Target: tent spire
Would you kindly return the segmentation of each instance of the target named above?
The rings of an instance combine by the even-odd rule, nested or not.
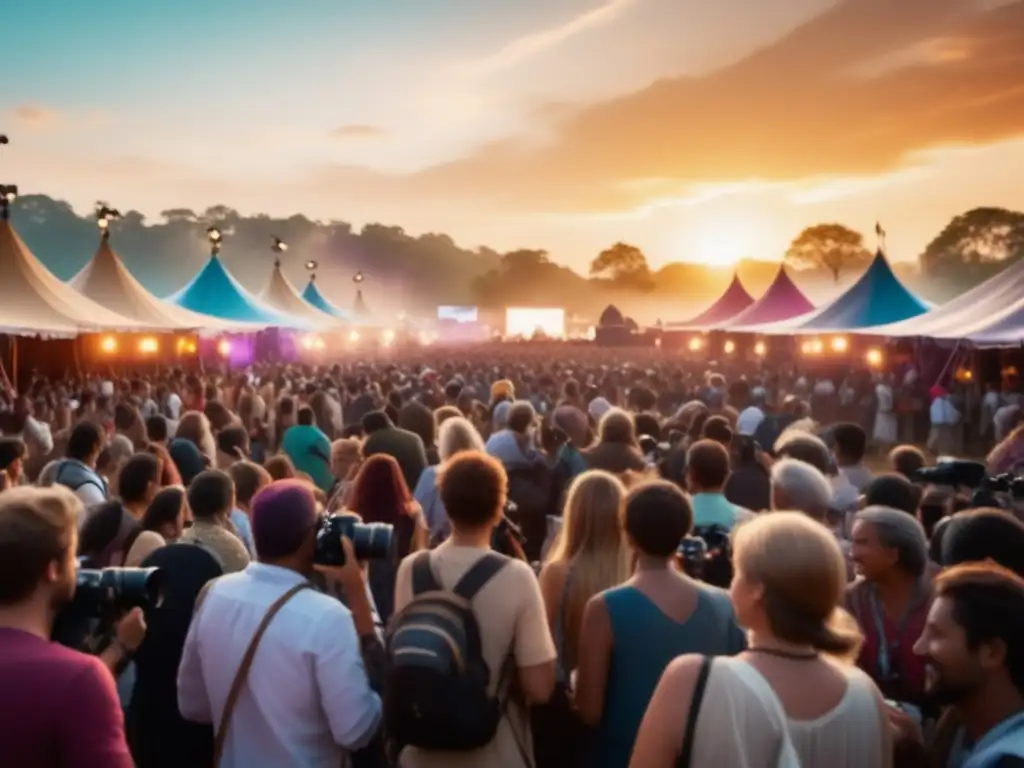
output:
[[[886,254],[886,232],[881,225],[880,222],[876,222],[876,227],[875,227],[877,242],[877,250],[881,253]]]

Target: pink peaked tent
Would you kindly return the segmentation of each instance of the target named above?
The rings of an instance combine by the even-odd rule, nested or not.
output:
[[[766,292],[746,309],[734,317],[723,326],[733,329],[749,326],[755,326],[777,322],[805,314],[813,310],[814,306],[790,278],[784,266],[780,266],[778,273]]]
[[[689,327],[716,326],[731,320],[756,302],[742,284],[738,276],[734,274],[732,281],[726,291],[710,306],[697,316],[682,325]]]

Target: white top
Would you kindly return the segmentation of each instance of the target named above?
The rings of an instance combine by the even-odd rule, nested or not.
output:
[[[737,434],[747,436],[753,436],[765,418],[764,412],[758,406],[749,406],[740,413],[737,420]]]
[[[346,751],[363,747],[375,734],[382,715],[382,701],[369,685],[351,612],[338,600],[313,590],[303,590],[291,598],[269,625],[263,637],[231,720],[220,768],[255,768],[289,766],[336,768],[347,759]],[[190,626],[178,675],[178,703],[183,718],[211,724],[218,729],[228,693],[247,647],[271,604],[293,586],[304,581],[294,570],[253,562],[243,571],[221,577],[208,593]]]
[[[692,763],[696,766],[728,766],[736,768],[880,768],[891,763],[883,753],[882,721],[870,677],[855,667],[838,667],[848,679],[846,693],[835,708],[814,720],[793,720],[786,715],[782,704],[763,675],[743,659],[716,657],[712,666],[694,737]]]
[[[180,419],[182,403],[181,399],[177,394],[172,392],[168,395],[166,405],[168,411],[172,420],[177,421]]]
[[[947,397],[938,397],[932,403],[930,407],[930,421],[933,426],[945,425],[952,426],[958,423],[960,419],[960,414]]]

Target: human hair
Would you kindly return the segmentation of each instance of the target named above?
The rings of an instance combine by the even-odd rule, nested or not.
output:
[[[1024,579],[1006,568],[990,563],[969,563],[955,566],[941,573],[935,580],[935,597],[952,600],[954,621],[963,628],[968,648],[975,651],[983,644],[999,641],[1004,647],[1007,673],[1018,694],[1024,694]]]
[[[303,426],[316,426],[316,421],[313,409],[307,405],[305,405],[299,408],[297,416],[297,424]]]
[[[733,438],[733,431],[729,424],[728,418],[718,415],[713,416],[709,416],[704,422],[701,429],[702,438],[710,440],[725,446],[729,446]]]
[[[438,436],[438,451],[441,461],[447,461],[460,452],[469,451],[484,452],[485,448],[483,441],[478,431],[470,421],[461,416],[448,419],[441,424]]]
[[[364,433],[369,435],[375,432],[387,429],[391,427],[393,423],[392,419],[389,417],[385,411],[378,410],[369,412],[363,415],[361,421]]]
[[[661,434],[661,426],[656,416],[651,413],[643,412],[645,413],[638,413],[634,415],[634,427],[635,431],[638,436],[649,436],[658,439]]]
[[[100,450],[103,444],[103,433],[100,427],[91,421],[81,421],[73,427],[69,436],[66,452],[68,458],[84,462],[92,455]]]
[[[81,501],[69,490],[61,485],[43,489],[28,487],[10,489],[0,494],[0,605],[7,606],[18,604],[30,598],[46,574],[51,563],[66,561],[69,549],[75,546],[78,518],[82,510]]]
[[[216,458],[216,445],[209,420],[204,413],[197,411],[189,411],[184,414],[179,422],[176,433],[176,438],[188,440],[194,444],[204,456],[212,460]]]
[[[917,471],[926,466],[927,462],[924,454],[917,447],[910,445],[901,445],[892,449],[889,454],[889,463],[892,470],[902,475],[911,481],[915,480]]]
[[[155,443],[166,443],[169,437],[169,431],[167,419],[163,416],[158,414],[149,417],[145,422],[145,426],[148,440]]]
[[[638,447],[638,443],[633,419],[627,412],[618,408],[611,408],[601,418],[598,428],[599,441],[603,443],[621,443]]]
[[[398,426],[419,436],[426,447],[434,446],[436,440],[436,427],[434,415],[426,406],[417,401],[411,401],[400,408],[398,415]]]
[[[147,497],[151,486],[159,486],[161,477],[161,461],[151,453],[142,452],[132,455],[122,466],[118,475],[118,492],[122,501],[126,503],[138,503],[147,501]]]
[[[234,425],[225,428],[218,433],[216,439],[218,450],[235,460],[243,460],[249,457],[250,441],[249,436],[245,428],[239,425]]]
[[[851,654],[860,644],[862,638],[856,630],[840,628],[841,606],[847,582],[847,572],[842,552],[835,537],[828,529],[801,513],[779,512],[757,517],[737,529],[733,539],[733,561],[736,569],[745,579],[764,587],[763,606],[772,633],[780,640],[797,645],[809,645],[825,653],[843,656]]]
[[[536,417],[536,413],[530,401],[518,400],[512,403],[508,411],[507,426],[509,430],[521,434],[525,434],[528,429],[535,423]]]
[[[331,468],[335,478],[342,481],[348,479],[353,466],[357,465],[361,458],[362,444],[357,438],[341,438],[334,441],[331,446]]]
[[[931,540],[932,535],[937,524],[951,512],[953,498],[951,493],[939,488],[932,488],[923,493],[917,514],[927,537]]]
[[[900,510],[911,515],[916,515],[920,503],[921,495],[921,490],[900,473],[887,473],[876,476],[870,483],[865,491],[865,506],[883,506]]]
[[[158,531],[165,525],[176,521],[186,500],[186,490],[180,486],[171,486],[160,490],[153,498],[141,520],[141,530]],[[130,545],[126,543],[125,551],[130,550]]]
[[[211,431],[216,434],[235,423],[235,415],[220,401],[208,396],[208,402],[206,402],[203,412],[208,420]]]
[[[964,563],[990,561],[1024,578],[1024,523],[1007,511],[993,508],[982,508],[958,513],[951,518],[943,534],[941,553],[941,565],[948,567],[960,565]]]
[[[790,427],[782,433],[775,443],[775,452],[779,457],[790,458],[801,461],[814,467],[827,476],[833,475],[832,464],[829,451],[823,440],[817,436],[801,430]]]
[[[464,414],[457,406],[449,405],[445,405],[435,409],[433,415],[435,426],[435,433],[439,433],[440,428],[445,421],[454,418],[462,417]]]
[[[231,476],[221,470],[206,470],[198,475],[192,482],[188,489],[188,502],[193,514],[196,519],[210,520],[220,515],[230,514],[235,501],[235,490]]]
[[[897,564],[917,579],[925,573],[928,561],[928,544],[923,528],[916,518],[903,511],[883,506],[871,506],[857,513],[854,522],[865,522],[872,525],[880,542],[883,547],[897,550],[898,555]]]
[[[497,521],[501,515],[507,498],[508,479],[504,468],[500,462],[484,453],[477,451],[465,451],[459,453],[440,466],[438,472],[438,483],[439,495],[454,529],[479,529]]]
[[[265,468],[248,460],[234,462],[228,470],[235,487],[236,505],[248,507],[256,493],[263,487],[270,484],[272,480],[270,475]]]
[[[27,451],[27,447],[25,443],[21,438],[15,437],[0,437],[0,470],[6,470],[17,461],[25,458]]]
[[[266,470],[270,475],[273,481],[295,478],[297,474],[295,466],[289,457],[284,454],[278,454],[267,459],[264,465]]]
[[[139,415],[136,409],[126,403],[121,402],[116,405],[114,409],[114,423],[115,427],[118,432],[126,432],[130,430],[135,426],[139,419]]]
[[[832,439],[837,453],[846,461],[854,464],[862,461],[866,452],[867,438],[865,430],[860,425],[853,423],[840,423],[832,427]]]
[[[658,558],[670,558],[676,553],[683,538],[689,534],[693,526],[693,509],[689,498],[673,483],[663,480],[650,480],[639,483],[630,489],[626,499],[625,529],[636,548],[644,554]]]
[[[413,515],[412,498],[397,460],[388,454],[376,454],[369,457],[362,465],[352,485],[351,492],[346,507],[368,523],[384,523],[394,526],[398,557],[402,558],[418,547],[415,541],[418,522]]]
[[[819,521],[824,520],[828,512],[832,497],[832,487],[825,475],[812,465],[792,458],[785,458],[774,463],[771,470],[771,483],[773,507],[777,509],[802,512]]]
[[[446,384],[444,391],[446,399],[456,401],[461,394],[464,386],[458,381],[451,381]]]
[[[695,442],[687,451],[687,479],[695,492],[708,491],[717,491],[723,488],[728,478],[730,470],[730,460],[728,452],[724,446],[714,440],[706,439]]]

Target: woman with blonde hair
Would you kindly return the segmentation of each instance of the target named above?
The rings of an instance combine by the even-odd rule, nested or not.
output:
[[[182,416],[174,438],[187,440],[195,445],[203,456],[209,459],[211,463],[215,461],[217,453],[216,443],[209,419],[202,411],[189,411]]]
[[[667,668],[651,701],[639,733],[630,765],[645,768],[669,768],[676,765],[726,765],[738,768],[796,768],[801,765],[837,768],[889,768],[892,764],[892,740],[886,707],[876,686],[864,672],[845,661],[855,654],[861,639],[841,610],[847,573],[837,541],[827,529],[801,513],[779,512],[759,517],[737,529],[734,538],[734,579],[729,593],[739,622],[749,630],[749,649],[735,658],[708,659],[693,655],[681,656]]]
[[[435,543],[447,536],[451,528],[437,488],[437,475],[439,466],[428,466],[421,474],[413,493],[414,498],[423,510],[424,518],[429,529],[431,541]],[[468,419],[461,417],[450,417],[442,423],[438,431],[437,443],[439,458],[442,465],[458,453],[468,451],[485,452],[484,442],[479,432]]]

